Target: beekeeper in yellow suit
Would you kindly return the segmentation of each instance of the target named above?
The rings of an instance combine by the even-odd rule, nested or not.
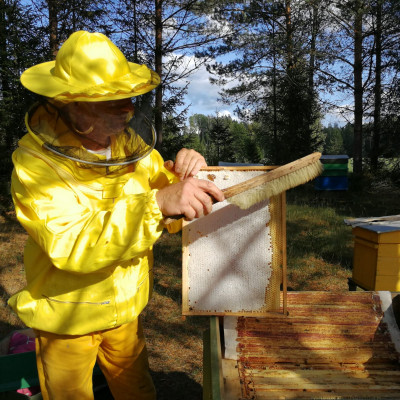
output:
[[[24,254],[27,286],[9,299],[9,303],[25,324],[35,330],[38,368],[43,399],[93,400],[92,371],[97,359],[115,399],[155,399],[155,390],[149,372],[146,348],[139,316],[152,294],[152,247],[164,228],[164,217],[183,214],[189,220],[211,212],[213,198],[223,201],[223,194],[213,183],[192,178],[205,163],[204,158],[193,150],[182,149],[174,162],[165,162],[154,148],[155,133],[147,119],[143,117],[131,99],[155,88],[160,80],[157,74],[145,66],[128,62],[118,48],[103,34],[80,31],[72,34],[59,50],[56,60],[31,67],[22,74],[21,81],[24,87],[44,97],[26,115],[27,134],[20,140],[18,149],[13,154],[12,194],[18,219],[29,235]]]

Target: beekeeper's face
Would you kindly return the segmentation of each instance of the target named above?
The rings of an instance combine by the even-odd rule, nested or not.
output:
[[[68,111],[73,127],[78,134],[98,143],[100,147],[107,147],[109,144],[109,137],[123,131],[128,121],[132,118],[134,111],[134,107],[130,98],[126,99],[96,102],[76,102],[70,104]]]

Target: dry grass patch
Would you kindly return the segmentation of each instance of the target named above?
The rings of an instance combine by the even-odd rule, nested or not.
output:
[[[25,284],[25,278],[22,253],[27,238],[27,234],[15,219],[15,213],[10,211],[7,212],[3,211],[0,214],[0,338],[7,335],[10,331],[25,327],[22,323],[7,305],[7,301],[11,295],[23,288]]]
[[[319,258],[312,257],[296,268],[290,267],[288,273],[288,286],[291,290],[302,291],[300,290],[315,291],[330,291],[334,292],[347,291],[348,289],[347,279],[351,276],[351,271],[338,264],[330,264]]]

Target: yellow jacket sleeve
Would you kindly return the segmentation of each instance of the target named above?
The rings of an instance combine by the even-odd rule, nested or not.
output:
[[[51,165],[44,159],[34,155],[30,152],[19,149],[14,153],[13,160],[15,168],[12,177],[12,195],[19,221],[33,239],[41,248],[55,267],[68,271],[79,273],[87,273],[124,263],[145,254],[158,238],[163,230],[162,215],[155,199],[156,191],[173,180],[163,171],[162,158],[156,153],[151,156],[149,165],[140,166],[131,174],[121,176],[120,181],[114,183],[123,186],[120,196],[110,199],[104,199],[100,188],[103,183],[100,178],[89,184],[78,182],[62,168]]]

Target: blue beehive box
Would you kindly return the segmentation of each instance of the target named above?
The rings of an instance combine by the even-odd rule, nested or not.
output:
[[[323,173],[315,179],[315,190],[348,190],[348,161],[349,157],[346,155],[322,155],[320,160],[324,167]]]

